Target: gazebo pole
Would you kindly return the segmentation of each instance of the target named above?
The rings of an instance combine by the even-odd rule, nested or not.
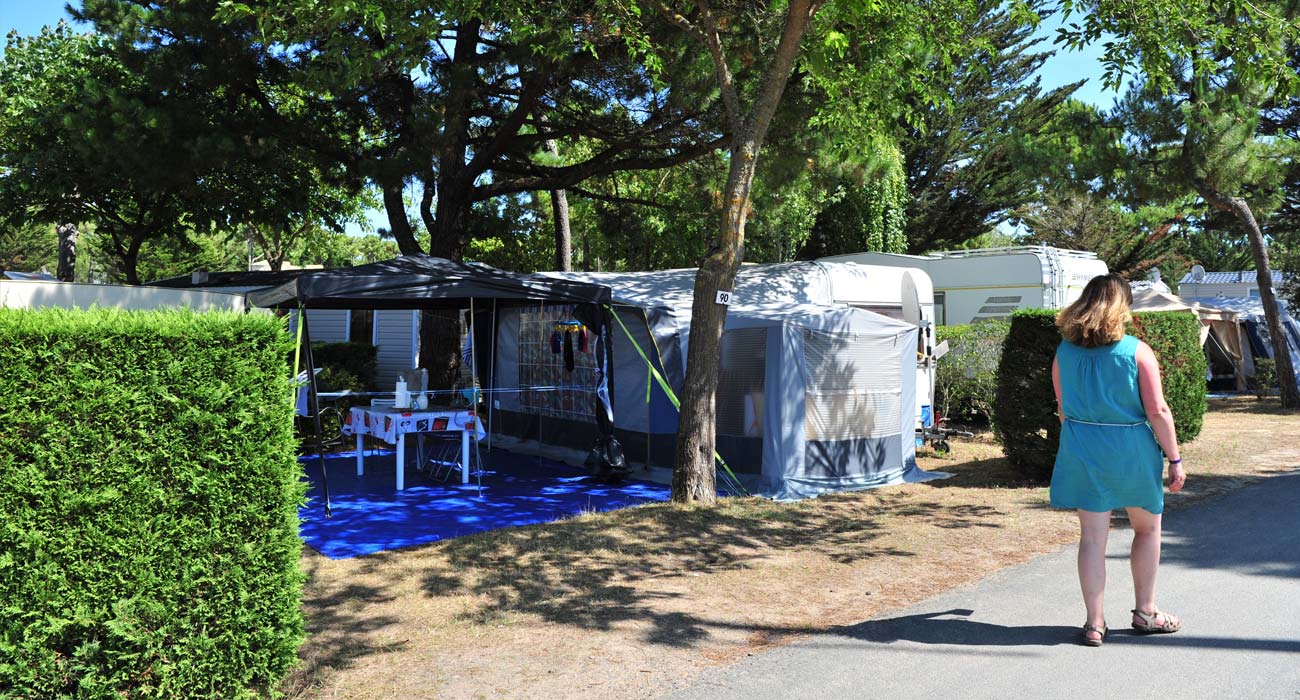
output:
[[[495,372],[497,347],[496,343],[497,333],[497,299],[493,296],[491,323],[489,330],[491,334],[491,365],[489,369],[489,381],[485,397],[488,403],[487,446],[489,454],[492,448],[493,411],[495,401],[494,396],[490,392],[495,392]]]
[[[328,481],[323,447],[324,439],[323,431],[320,415],[318,390],[314,365],[314,354],[311,349],[311,342],[306,310],[300,303],[298,308],[299,314],[298,319],[301,326],[309,386],[309,403],[312,412],[316,434],[316,447],[321,473],[325,512],[327,517],[332,518]]]
[[[471,385],[470,389],[471,409],[474,413],[476,425],[481,426],[481,418],[478,414],[478,399],[480,395],[478,384],[476,334],[478,321],[475,317],[474,297],[470,297],[470,323],[468,329],[470,343]],[[481,461],[481,455],[479,451],[477,435],[475,434],[470,437],[474,443],[474,450],[479,462],[478,468],[480,475],[483,469]],[[479,476],[480,492],[481,497],[481,476]],[[464,467],[467,471],[470,465],[466,463]]]

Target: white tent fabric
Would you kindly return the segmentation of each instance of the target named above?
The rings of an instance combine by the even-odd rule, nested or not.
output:
[[[804,498],[826,492],[941,477],[916,468],[913,406],[916,401],[917,325],[832,302],[831,276],[820,262],[744,267],[735,285],[724,331],[717,422],[719,453],[753,492],[780,499]],[[610,287],[618,316],[640,349],[677,392],[681,387],[688,345],[694,270],[625,273],[542,273]],[[613,370],[615,426],[626,439],[644,435],[647,460],[653,443],[666,448],[669,459],[678,416],[650,376],[648,365],[625,335],[616,336]],[[512,349],[529,340],[520,336],[519,313],[505,312],[500,322],[496,372],[499,379],[520,374]],[[503,395],[501,409],[507,413],[525,409]]]
[[[1230,324],[1235,325],[1239,320],[1239,315],[1233,311],[1212,306],[1193,301],[1189,303],[1174,295],[1151,289],[1134,289],[1131,310],[1136,312],[1185,311],[1197,314],[1202,324],[1201,333],[1201,344],[1205,344],[1211,328],[1217,323]]]

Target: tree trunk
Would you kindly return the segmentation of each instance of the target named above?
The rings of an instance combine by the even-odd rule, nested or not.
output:
[[[128,247],[123,253],[121,257],[122,273],[125,283],[131,285],[137,285],[141,284],[138,272],[138,261],[140,249],[143,237],[135,236]]]
[[[805,31],[821,4],[813,0],[793,0],[789,3],[781,36],[771,64],[761,79],[751,112],[741,115],[739,97],[711,12],[702,4],[703,32],[696,30],[710,50],[732,134],[729,173],[724,194],[724,209],[718,238],[699,268],[694,288],[687,365],[682,393],[671,496],[674,502],[716,502],[714,455],[716,450],[716,397],[721,361],[721,343],[727,307],[716,302],[717,291],[730,291],[743,258],[745,225],[759,152],[790,75]]]
[[[69,282],[75,282],[76,250],[78,231],[76,225],[72,223],[65,223],[56,228],[59,242],[58,255],[58,260],[56,276],[60,281]]]
[[[396,179],[382,183],[384,205],[389,221],[389,228],[399,247],[399,251],[404,255],[413,255],[423,252],[414,234],[406,214],[402,180]]]
[[[572,244],[567,197],[565,189],[550,190],[552,210],[555,228],[555,239],[556,243],[555,262],[556,269],[562,271],[572,271]],[[549,139],[544,142],[545,149],[550,155],[559,156],[557,143],[553,139]]]
[[[716,499],[715,465],[716,433],[716,397],[721,361],[721,349],[727,306],[717,302],[717,291],[730,292],[743,257],[744,231],[758,152],[758,145],[752,139],[732,148],[730,171],[726,188],[726,205],[717,243],[713,246],[698,270],[694,288],[686,374],[681,397],[675,465],[672,483],[672,501],[712,504]]]
[[[1263,234],[1248,204],[1243,198],[1228,196],[1202,183],[1197,183],[1197,191],[1212,206],[1235,216],[1247,230],[1256,265],[1257,281],[1268,327],[1281,394],[1282,407],[1300,410],[1300,390],[1297,386],[1296,378],[1272,285],[1272,275]]]

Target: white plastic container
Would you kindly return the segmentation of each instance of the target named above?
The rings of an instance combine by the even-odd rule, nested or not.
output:
[[[395,396],[395,401],[394,408],[411,408],[411,395],[407,388],[407,384],[404,378],[399,378],[396,383]]]

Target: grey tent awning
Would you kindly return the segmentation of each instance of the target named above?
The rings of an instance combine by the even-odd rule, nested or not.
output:
[[[384,309],[459,308],[465,299],[495,299],[508,302],[587,303],[607,304],[611,301],[610,287],[590,283],[514,273],[475,263],[466,264],[420,254],[354,267],[308,272],[278,286],[248,293],[249,302],[258,307],[282,308],[349,309],[353,308]]]

